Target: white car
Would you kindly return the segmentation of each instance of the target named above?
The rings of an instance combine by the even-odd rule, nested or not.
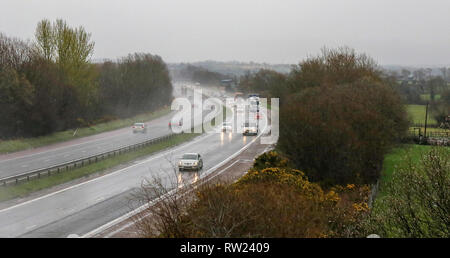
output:
[[[203,161],[201,155],[198,153],[187,153],[185,154],[184,154],[178,163],[178,167],[179,171],[189,170],[193,170],[197,171],[202,169],[203,167]]]
[[[259,131],[259,130],[256,123],[246,122],[243,126],[243,135],[257,135]]]
[[[231,122],[223,122],[222,127],[222,132],[231,132],[232,130],[232,126]]]
[[[135,123],[132,127],[133,133],[141,132],[143,133],[147,133],[147,125],[144,123]]]

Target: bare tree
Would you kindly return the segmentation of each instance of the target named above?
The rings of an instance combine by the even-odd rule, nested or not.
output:
[[[421,162],[418,166],[411,158],[407,159],[407,164],[398,168],[394,173],[392,179],[387,186],[388,195],[377,201],[372,217],[375,230],[385,237],[450,237],[450,153],[448,149],[444,147],[435,147],[423,156]]]

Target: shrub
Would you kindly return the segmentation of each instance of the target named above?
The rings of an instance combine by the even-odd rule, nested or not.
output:
[[[289,159],[313,181],[322,181],[324,185],[345,184],[349,183],[364,184],[375,182],[379,176],[384,155],[397,140],[403,137],[408,127],[405,110],[398,97],[391,88],[382,84],[365,82],[335,86],[326,86],[306,89],[298,96],[289,101],[289,104],[282,106],[280,113],[280,137],[277,145]]]
[[[395,170],[393,174],[392,180],[387,183],[386,187],[387,195],[377,199],[372,213],[370,219],[369,230],[384,237],[434,237],[450,238],[450,150],[445,147],[434,147],[422,157],[421,162],[418,166],[410,158],[406,163]]]
[[[285,168],[267,168],[260,171],[254,169],[250,171],[234,185],[214,184],[205,184],[195,189],[195,196],[177,197],[183,195],[172,195],[164,198],[158,205],[149,207],[146,212],[149,216],[142,218],[137,224],[142,235],[148,237],[298,237],[339,237],[358,236],[359,218],[367,212],[367,195],[364,187],[351,186],[334,188],[326,192],[317,184],[309,182],[301,171]],[[155,197],[154,193],[168,193],[164,191],[152,191],[148,196]]]
[[[310,58],[293,67],[291,73],[287,76],[266,70],[262,70],[255,74],[248,74],[240,79],[239,88],[245,91],[257,91],[267,96],[280,97],[280,135],[277,148],[291,160],[294,167],[304,171],[310,180],[326,186],[351,183],[362,184],[374,183],[378,179],[384,155],[392,145],[405,136],[408,128],[407,115],[401,99],[390,82],[385,79],[374,61],[365,54],[356,53],[353,49],[344,47],[336,49],[323,49],[321,55]],[[261,169],[266,165],[260,164]]]
[[[303,89],[311,87],[316,87],[326,85],[336,85],[347,84],[364,80],[369,80],[375,82],[383,82],[381,71],[378,69],[374,60],[365,54],[358,54],[353,49],[346,47],[339,47],[341,48],[333,49],[323,48],[320,55],[315,57],[309,58],[298,65],[293,67],[290,77],[291,88],[296,92]]]
[[[269,151],[264,153],[256,158],[254,164],[253,163],[253,168],[257,170],[261,170],[265,168],[274,167],[279,167],[284,168],[282,167],[287,167],[288,163],[288,159],[285,158],[280,156],[277,152],[273,151]]]
[[[441,97],[439,100],[431,102],[431,109],[433,117],[441,128],[450,128],[450,121],[448,121],[448,116],[450,116],[450,89],[447,90],[442,92]]]

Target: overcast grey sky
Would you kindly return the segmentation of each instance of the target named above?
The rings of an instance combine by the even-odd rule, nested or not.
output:
[[[370,55],[380,64],[425,65],[450,64],[450,0],[257,0],[130,0],[126,1],[108,0],[80,0],[76,1],[56,0],[0,0],[0,31],[8,36],[18,37],[24,39],[32,39],[37,21],[46,18],[52,20],[63,18],[72,26],[84,26],[87,31],[92,33],[92,38],[96,44],[93,58],[115,58],[134,52],[147,52],[160,55],[166,62],[189,62],[206,60],[229,61],[233,60],[275,63],[296,63],[308,56],[318,54],[322,46],[335,47],[345,45]]]

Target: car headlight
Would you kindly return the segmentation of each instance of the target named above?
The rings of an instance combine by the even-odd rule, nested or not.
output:
[[[182,162],[180,160],[178,164],[180,166],[182,166]]]
[[[195,161],[194,163],[195,167],[198,163],[198,161]]]

